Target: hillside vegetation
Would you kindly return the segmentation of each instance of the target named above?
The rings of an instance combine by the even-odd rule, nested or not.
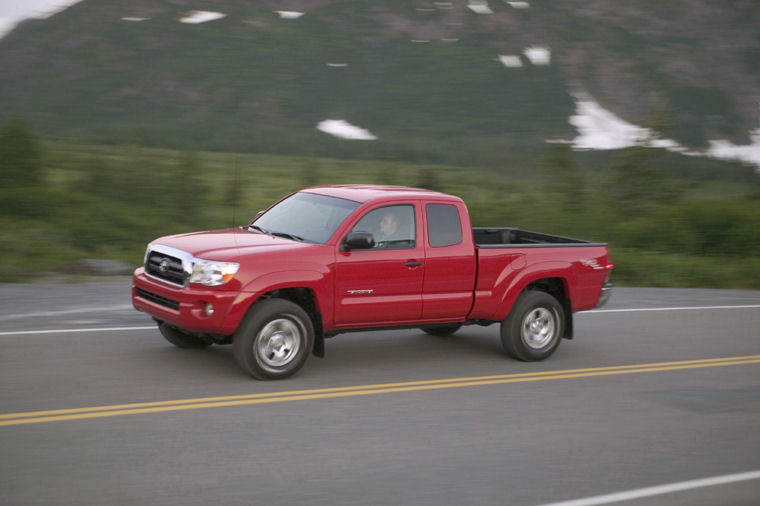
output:
[[[129,139],[119,145],[78,144],[54,139],[37,140],[24,123],[14,121],[0,130],[0,237],[4,246],[0,253],[0,281],[26,281],[63,268],[70,261],[82,258],[122,259],[139,266],[147,243],[159,235],[247,224],[257,212],[289,192],[311,185],[341,183],[401,184],[441,190],[464,197],[476,226],[513,226],[610,243],[617,284],[636,285],[760,288],[757,272],[760,267],[760,185],[750,168],[702,159],[704,177],[685,177],[670,169],[681,156],[638,147],[603,157],[593,153],[576,153],[563,145],[547,146],[538,159],[526,159],[520,167],[488,168],[253,154],[185,151],[141,147]],[[712,178],[720,169],[733,177]],[[611,168],[603,172],[594,167],[598,165]]]
[[[679,143],[685,151],[705,151],[715,139],[746,146],[758,128],[757,91],[760,87],[760,9],[757,0],[639,0],[628,2],[589,0],[474,1],[388,0],[377,2],[350,0],[84,0],[45,20],[27,20],[0,41],[0,281],[29,280],[81,258],[121,259],[138,266],[148,241],[163,234],[244,224],[284,194],[308,185],[338,183],[402,184],[446,191],[464,197],[476,225],[513,226],[610,243],[617,284],[760,288],[760,178],[755,167],[641,147],[603,151],[574,151],[569,143],[579,139],[578,104],[592,104],[617,122]],[[363,140],[348,140],[317,129],[324,121],[361,128]],[[190,23],[200,8],[214,13],[212,22]]]

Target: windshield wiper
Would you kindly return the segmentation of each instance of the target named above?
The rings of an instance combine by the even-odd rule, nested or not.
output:
[[[254,225],[250,225],[248,228],[249,230],[253,229],[254,230],[262,233],[267,235],[271,234],[268,231],[258,226]]]
[[[247,227],[250,231],[252,229],[261,233],[268,235],[285,238],[301,242],[305,242],[305,239],[301,237],[296,235],[283,232],[276,232],[267,230],[260,227],[256,225],[251,225]]]
[[[305,241],[304,240],[303,238],[295,235],[283,232],[268,232],[273,236],[282,237],[301,242]]]

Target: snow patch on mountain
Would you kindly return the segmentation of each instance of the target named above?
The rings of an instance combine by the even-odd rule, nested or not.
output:
[[[488,5],[487,1],[479,0],[481,1],[471,0],[467,7],[477,14],[493,14],[492,9]]]
[[[551,62],[551,51],[549,47],[539,46],[529,46],[524,49],[523,53],[530,61],[534,65],[549,65]]]
[[[751,143],[747,145],[736,145],[726,140],[710,140],[710,148],[705,151],[690,150],[673,140],[660,138],[650,129],[631,124],[602,107],[590,96],[579,93],[576,97],[576,114],[569,118],[569,123],[577,129],[578,135],[570,142],[575,150],[599,150],[622,149],[635,146],[658,148],[691,156],[705,156],[729,160],[737,160],[757,166],[756,172],[760,173],[760,128],[750,132]]]
[[[721,140],[711,140],[708,155],[716,158],[740,160],[744,162],[753,164],[757,166],[755,171],[760,175],[760,128],[750,132],[750,137],[751,143],[748,145],[735,145],[729,141]]]
[[[220,19],[226,17],[226,14],[218,12],[206,11],[191,11],[184,17],[179,20],[183,23],[196,24],[203,23]]]
[[[499,55],[498,58],[501,63],[506,67],[515,68],[521,67],[523,66],[521,58],[517,55]]]
[[[282,19],[297,19],[304,15],[304,12],[292,11],[275,11],[280,17]]]
[[[321,122],[317,125],[317,129],[321,131],[337,137],[353,140],[375,140],[378,138],[368,130],[353,125],[344,120],[327,119]]]

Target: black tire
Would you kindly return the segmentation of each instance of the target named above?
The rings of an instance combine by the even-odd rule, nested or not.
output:
[[[295,303],[282,299],[268,299],[253,305],[235,333],[233,340],[233,351],[236,362],[242,369],[255,378],[261,380],[286,378],[292,375],[302,367],[312,350],[314,339],[313,324],[307,313]]]
[[[564,334],[564,311],[561,304],[550,294],[540,291],[528,291],[521,294],[516,301],[510,313],[501,324],[501,338],[505,353],[511,357],[523,361],[539,361],[547,358],[555,352]]]
[[[451,324],[449,325],[444,325],[432,327],[422,327],[421,330],[428,334],[432,336],[441,337],[445,337],[449,336],[453,334],[461,328],[462,324]]]
[[[165,323],[158,323],[158,329],[165,339],[177,347],[185,349],[196,349],[205,348],[213,344],[209,341],[206,341],[195,336],[186,333],[174,327],[169,326]]]

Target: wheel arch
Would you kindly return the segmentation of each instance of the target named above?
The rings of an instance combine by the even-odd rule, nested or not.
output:
[[[325,273],[317,270],[298,269],[284,271],[270,272],[251,281],[244,288],[241,297],[245,295],[243,310],[236,315],[237,326],[258,302],[273,298],[279,298],[288,300],[300,306],[310,317],[314,330],[314,343],[312,353],[317,356],[324,357],[324,341],[325,315],[330,319],[333,311],[331,297],[324,295],[331,293],[332,288]]]

